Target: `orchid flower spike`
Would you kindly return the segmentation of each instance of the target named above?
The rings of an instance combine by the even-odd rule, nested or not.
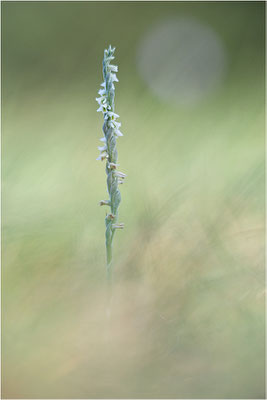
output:
[[[104,80],[98,93],[100,97],[96,98],[99,108],[96,110],[103,113],[104,122],[103,129],[104,136],[100,140],[104,145],[98,147],[100,154],[97,160],[106,160],[107,186],[107,190],[109,195],[109,199],[100,201],[101,206],[106,205],[110,207],[110,213],[105,217],[106,229],[106,243],[107,265],[107,274],[109,279],[111,279],[112,273],[112,247],[115,231],[124,227],[124,223],[118,223],[118,210],[121,199],[121,195],[118,186],[124,180],[126,176],[124,173],[117,171],[118,161],[118,154],[116,146],[116,141],[118,137],[123,136],[120,130],[121,124],[118,120],[120,116],[114,112],[115,104],[114,105],[115,92],[115,87],[114,82],[119,82],[116,74],[118,71],[118,67],[109,63],[114,59],[115,46],[113,49],[111,46],[104,50],[103,69],[103,76]]]

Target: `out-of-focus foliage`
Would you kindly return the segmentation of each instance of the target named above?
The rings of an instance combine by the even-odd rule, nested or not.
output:
[[[264,398],[264,2],[2,2],[2,191],[3,254],[2,279],[3,367],[2,378],[4,398]],[[216,31],[226,50],[228,66],[223,82],[212,94],[194,106],[183,107],[154,96],[139,74],[136,59],[139,46],[150,27],[169,17],[192,17]],[[124,137],[119,143],[120,162],[129,177],[123,187],[120,215],[126,226],[123,234],[117,233],[114,251],[115,271],[111,321],[107,322],[103,208],[98,208],[98,201],[106,195],[105,170],[96,160],[102,122],[96,112],[96,97],[101,75],[102,51],[110,44],[115,45],[120,80],[116,94],[116,109],[122,117]]]

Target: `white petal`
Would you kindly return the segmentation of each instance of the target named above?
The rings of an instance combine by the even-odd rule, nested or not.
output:
[[[127,175],[119,171],[116,171],[115,174],[116,176],[121,178],[124,179]]]
[[[116,57],[112,56],[106,56],[106,58],[105,58],[107,62],[108,62],[114,59]]]
[[[115,129],[119,129],[121,127],[121,123],[114,120],[109,120],[108,122],[108,126],[113,128]]]
[[[111,73],[111,78],[113,82],[116,81],[114,82],[119,82],[119,81],[115,73]]]
[[[103,154],[100,154],[98,158],[95,160],[99,160],[103,161],[103,160],[108,158],[108,156]]]
[[[117,129],[121,127],[121,123],[119,122],[113,121],[114,127]]]
[[[119,131],[121,130],[116,129],[115,132],[116,135],[119,136],[123,136],[123,134]]]
[[[111,45],[109,45],[108,50],[105,50],[112,53],[114,53],[115,49],[115,46],[113,49]]]
[[[97,101],[99,105],[106,104],[107,102],[105,97],[98,97],[100,98],[96,98],[96,102]]]
[[[113,112],[110,112],[112,118],[113,117],[116,119],[120,117],[119,115]]]
[[[109,65],[108,67],[111,72],[118,72],[118,66],[113,65]]]
[[[102,96],[106,94],[106,90],[105,89],[101,89],[97,92]]]
[[[113,120],[119,118],[119,115],[111,111],[110,110],[107,114],[107,117],[109,117]]]
[[[103,146],[98,146],[99,151],[102,152],[106,151],[107,150],[107,146],[105,145]]]

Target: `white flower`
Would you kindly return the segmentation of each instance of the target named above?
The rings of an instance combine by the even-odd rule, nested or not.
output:
[[[115,129],[115,132],[114,130],[115,136],[116,134],[119,138],[119,136],[123,136],[123,135],[120,131],[119,129]]]
[[[127,175],[119,171],[115,171],[115,175],[119,178],[124,179]]]
[[[107,103],[107,101],[105,97],[104,96],[100,96],[102,97],[96,98],[96,102],[97,101],[99,105],[103,105]]]
[[[104,50],[104,55],[106,59],[111,57],[115,58],[113,56],[113,54],[115,50],[115,46],[113,49],[110,44],[109,48]]]
[[[110,118],[110,120],[114,120],[115,121],[118,117],[119,119],[119,115],[111,111],[108,111],[105,116],[105,120],[106,119]]]
[[[111,79],[113,83],[115,80],[115,82],[119,82],[119,81],[115,73],[111,73],[110,76],[111,74]]]
[[[101,200],[99,203],[100,206],[106,205],[110,205],[110,200]]]
[[[111,56],[106,56],[105,59],[108,63],[109,62],[115,58],[114,56],[110,55]]]
[[[105,89],[101,89],[97,92],[102,96],[106,95],[106,90]]]
[[[103,161],[103,160],[108,158],[108,155],[106,154],[100,154],[99,157],[98,156],[96,160],[100,160]]]
[[[108,122],[108,126],[113,128],[119,130],[120,126],[121,128],[121,123],[116,121],[109,120]]]
[[[111,72],[118,72],[118,66],[113,65],[109,65],[108,68]]]
[[[118,224],[114,224],[112,225],[113,229],[123,229],[124,227],[124,223],[120,223]]]
[[[110,45],[109,48],[105,50],[104,51],[104,57],[106,61],[106,62],[110,62],[109,61],[114,59],[115,57],[114,58],[113,54],[115,50],[115,46],[113,49]]]
[[[98,148],[101,153],[106,151],[107,149],[106,143],[104,146],[98,146]]]
[[[109,163],[109,168],[112,169],[116,169],[119,165],[120,164],[113,163]]]
[[[103,104],[102,103],[98,109],[97,108],[97,112],[103,111],[101,112],[105,113],[111,109],[111,107],[107,105],[107,103]]]
[[[109,112],[109,114],[112,120],[115,120],[120,117],[119,115],[113,112]]]
[[[113,49],[111,45],[110,44],[107,50],[104,50],[107,52],[114,53],[115,49],[115,46]]]
[[[105,113],[107,110],[109,106],[108,107],[107,101],[105,97],[101,96],[102,97],[96,98],[96,100],[98,103],[100,107],[97,110],[97,112],[100,112],[101,111]]]
[[[106,142],[106,137],[103,137],[99,139],[101,142]]]
[[[106,112],[103,110],[103,106],[100,106],[97,110],[97,112]]]

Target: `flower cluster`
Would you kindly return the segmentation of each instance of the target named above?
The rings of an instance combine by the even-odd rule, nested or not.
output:
[[[95,99],[99,105],[98,112],[102,112],[104,116],[105,126],[108,129],[112,129],[113,133],[116,138],[123,135],[120,130],[121,124],[117,120],[120,116],[114,112],[114,103],[115,89],[114,82],[119,82],[115,72],[118,72],[118,67],[109,63],[116,57],[113,56],[115,49],[110,46],[104,52],[103,69],[104,81],[101,85],[101,89],[97,93],[101,96]],[[99,141],[105,142],[103,146],[99,146],[100,154],[97,160],[103,160],[108,158],[107,145],[106,141],[107,141],[105,134]]]
[[[104,135],[100,140],[103,144],[98,147],[100,154],[97,160],[106,160],[107,186],[109,196],[109,200],[101,200],[100,205],[110,206],[112,212],[106,216],[106,238],[107,262],[108,274],[111,270],[112,248],[113,237],[116,229],[123,229],[123,223],[117,224],[118,214],[118,208],[121,200],[121,196],[118,187],[119,184],[123,183],[126,176],[125,174],[117,170],[118,164],[117,162],[118,156],[116,145],[117,138],[124,135],[120,132],[121,123],[118,121],[119,115],[115,113],[114,108],[115,89],[114,82],[118,82],[116,74],[118,71],[118,67],[109,63],[114,59],[114,54],[115,48],[110,47],[104,51],[103,68],[103,74],[104,80],[98,93],[101,97],[95,98],[99,105],[98,112],[102,112],[104,118],[103,131]]]

